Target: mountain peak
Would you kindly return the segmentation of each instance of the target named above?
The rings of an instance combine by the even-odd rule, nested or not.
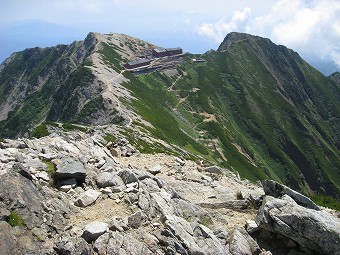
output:
[[[227,34],[223,41],[218,48],[218,51],[223,51],[227,49],[232,43],[236,43],[241,41],[250,40],[258,40],[260,39],[267,40],[271,41],[270,40],[265,38],[261,38],[261,37],[245,33],[233,32],[231,32]]]

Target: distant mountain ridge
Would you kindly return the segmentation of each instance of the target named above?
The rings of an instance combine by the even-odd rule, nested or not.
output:
[[[268,39],[246,34],[236,33],[228,34],[217,50],[200,55],[189,54],[174,61],[170,68],[138,75],[134,75],[124,69],[123,64],[141,57],[157,46],[126,35],[90,33],[84,41],[43,49],[35,48],[14,54],[0,66],[0,136],[13,136],[26,134],[37,125],[43,122],[70,122],[91,125],[119,124],[126,127],[128,133],[135,127],[142,136],[163,140],[172,146],[171,152],[183,153],[183,151],[240,173],[242,177],[254,180],[271,178],[307,193],[318,192],[336,196],[340,190],[340,157],[338,152],[340,147],[340,90],[338,73],[327,78],[307,63],[295,52],[283,46],[276,45]],[[203,62],[194,62],[195,57]]]

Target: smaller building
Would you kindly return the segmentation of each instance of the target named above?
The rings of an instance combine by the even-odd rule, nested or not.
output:
[[[141,60],[131,61],[133,62],[129,62],[123,66],[126,68],[129,69],[133,69],[142,67],[150,65],[151,61],[152,60],[146,59],[139,59]]]
[[[168,56],[167,50],[163,48],[155,48],[154,50],[153,48],[152,55],[157,58]]]

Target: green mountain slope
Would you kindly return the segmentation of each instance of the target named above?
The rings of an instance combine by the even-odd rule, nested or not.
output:
[[[11,136],[21,133],[45,120],[94,124],[104,124],[124,121],[148,135],[161,139],[205,160],[239,172],[241,176],[253,181],[269,178],[283,182],[306,193],[317,192],[337,196],[340,190],[340,158],[339,154],[340,140],[340,87],[337,76],[326,77],[302,60],[297,53],[285,47],[273,44],[270,40],[245,34],[233,33],[227,35],[217,51],[210,51],[201,55],[186,55],[172,72],[161,71],[137,75],[124,71],[122,64],[138,56],[144,47],[154,47],[147,43],[133,39],[126,40],[121,35],[113,39],[111,35],[88,36],[84,43],[79,41],[78,60],[70,70],[65,71],[69,59],[74,60],[74,54],[68,54],[72,46],[59,46],[42,50],[21,51],[0,67],[0,104],[3,108],[14,105],[8,102],[17,102],[5,119],[3,114],[0,123],[0,136]],[[17,100],[9,100],[6,93],[20,88],[21,83],[26,96],[19,95]],[[206,62],[194,62],[194,58],[202,58]],[[35,87],[34,78],[39,81]]]
[[[294,188],[302,189],[307,193],[311,190],[334,195],[338,195],[340,180],[339,176],[340,162],[339,153],[339,86],[333,81],[324,76],[299,57],[297,53],[284,47],[273,44],[270,40],[243,34],[232,33],[228,35],[217,51],[212,51],[200,56],[208,61],[204,63],[193,63],[188,57],[179,68],[179,75],[171,78],[158,73],[130,78],[132,82],[126,85],[138,99],[134,105],[141,115],[156,127],[155,133],[160,137],[176,143],[217,162],[224,166],[238,171],[242,176],[252,180],[271,178],[282,181]],[[199,151],[198,146],[185,136],[189,137],[209,149],[209,155],[204,151]]]
[[[43,49],[39,48],[28,49],[21,52],[15,53],[1,66],[0,81],[0,103],[2,107],[0,126],[0,135],[10,137],[24,132],[34,124],[38,124],[45,119],[51,109],[54,113],[54,118],[67,119],[66,113],[59,109],[61,105],[67,104],[67,102],[75,101],[81,86],[88,83],[93,77],[91,73],[85,66],[84,60],[90,55],[93,50],[93,44],[92,40],[89,36],[84,42],[75,42],[69,46],[63,45]],[[67,99],[61,95],[60,91],[63,87],[67,87]]]

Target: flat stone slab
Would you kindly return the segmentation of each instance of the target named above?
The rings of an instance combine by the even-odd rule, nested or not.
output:
[[[56,166],[57,164],[57,169],[55,174],[55,178],[60,180],[61,179],[77,178],[77,181],[84,182],[86,175],[86,170],[83,164],[79,161],[71,157],[63,157],[59,160],[55,160]]]

